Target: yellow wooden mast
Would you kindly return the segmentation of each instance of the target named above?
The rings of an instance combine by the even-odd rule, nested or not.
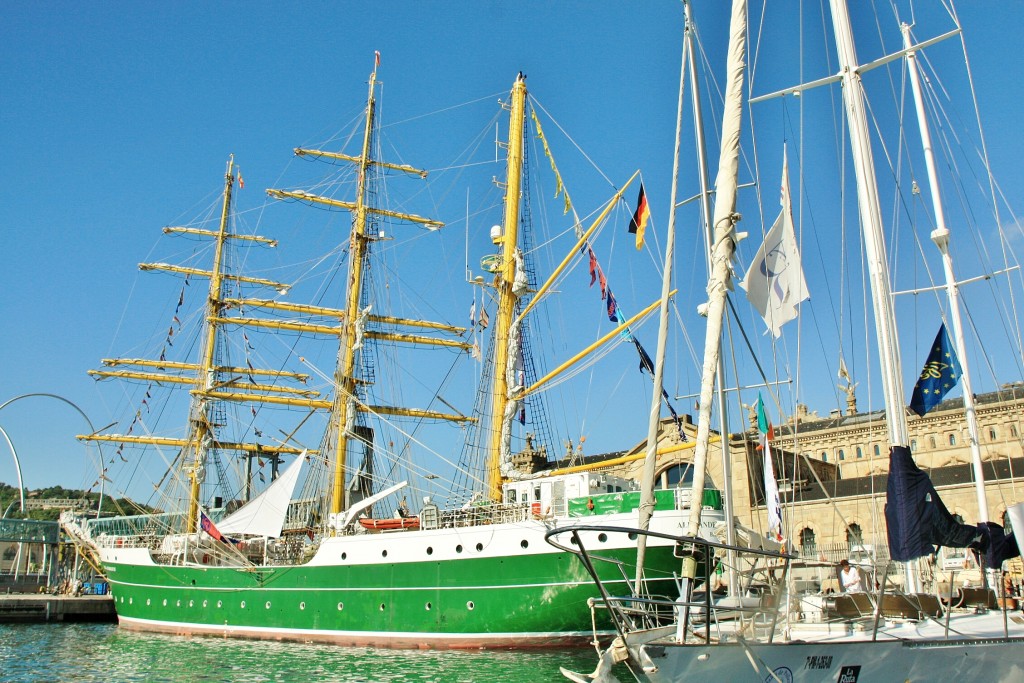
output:
[[[517,246],[523,153],[527,90],[524,77],[520,74],[514,84],[511,95],[511,108],[507,150],[507,165],[502,232],[500,236],[501,254],[500,268],[495,279],[497,294],[497,312],[495,318],[494,354],[491,413],[488,423],[490,429],[488,478],[491,500],[500,500],[502,480],[500,470],[503,425],[506,409],[510,402],[507,377],[510,360],[508,352],[509,333],[515,313],[516,297],[511,293],[515,276],[515,251]]]
[[[186,527],[186,533],[198,531],[200,490],[207,452],[207,445],[213,438],[209,419],[206,414],[210,401],[201,393],[212,389],[216,380],[215,364],[217,325],[213,319],[218,318],[223,307],[222,298],[222,274],[224,250],[228,235],[228,226],[234,177],[234,160],[232,155],[228,162],[220,223],[217,235],[213,267],[210,276],[208,307],[208,316],[197,380],[197,389],[199,393],[190,418],[191,423],[188,447],[192,455],[192,461],[187,470],[190,487]]]
[[[295,150],[296,155],[351,162],[358,166],[358,178],[355,202],[319,196],[303,191],[268,189],[268,195],[280,199],[293,199],[352,211],[353,219],[349,242],[349,269],[347,280],[345,308],[340,312],[340,326],[334,329],[340,340],[338,362],[334,380],[336,392],[332,405],[332,428],[335,434],[333,479],[330,497],[330,513],[338,514],[346,508],[345,490],[346,455],[350,439],[349,430],[357,412],[457,421],[474,421],[467,417],[417,409],[366,405],[357,398],[357,326],[370,322],[419,327],[459,334],[465,329],[441,324],[368,314],[360,311],[363,290],[364,270],[369,244],[376,237],[367,232],[371,217],[382,217],[424,225],[433,229],[442,227],[444,223],[412,214],[399,212],[367,205],[369,177],[373,167],[394,170],[425,178],[428,172],[406,165],[391,164],[372,158],[376,105],[376,67],[370,76],[362,148],[359,156],[300,148]],[[393,342],[445,346],[468,350],[472,345],[459,341],[404,333],[366,330],[362,337]],[[287,404],[294,400],[286,397],[272,397],[274,403]],[[322,402],[310,399],[310,405],[319,406]]]

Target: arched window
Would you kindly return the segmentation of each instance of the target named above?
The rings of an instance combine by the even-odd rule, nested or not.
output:
[[[845,454],[843,449],[839,449],[838,452],[838,459],[841,460],[845,460]]]
[[[1002,524],[1004,528],[1005,533],[1008,534],[1012,533],[1012,529],[1011,520],[1007,510],[1002,513]]]
[[[880,446],[876,443],[873,447],[873,453],[876,457],[880,455]],[[911,442],[915,444],[917,443],[915,442]]]
[[[858,523],[851,523],[846,531],[846,537],[848,545],[851,547],[858,545],[862,545],[863,540],[861,528]]]
[[[948,442],[950,446],[955,446],[956,444],[956,437],[955,433],[950,433],[948,436]]]
[[[934,436],[930,436],[929,439],[929,444],[931,449],[935,449],[937,447],[936,440]]]
[[[682,462],[671,466],[658,475],[657,480],[663,482],[668,488],[681,487],[687,489],[692,485],[693,473],[693,465],[689,462]],[[710,476],[706,474],[705,479],[705,489],[713,489],[718,488]]]
[[[823,451],[821,454],[821,458],[823,462],[828,462],[827,452]]]
[[[917,447],[917,443],[916,439],[912,439],[910,443],[910,447],[912,451],[916,451]],[[877,449],[878,447],[876,445],[876,456],[877,454]]]
[[[813,551],[816,546],[815,534],[813,530],[805,527],[799,533],[800,544],[804,552]]]
[[[994,442],[997,438],[997,433],[995,428],[989,428],[988,435],[989,433],[989,440]]]
[[[1010,425],[1010,431],[1011,437],[1016,438],[1017,438],[1018,434],[1017,430],[1016,425]]]
[[[858,458],[862,458],[863,456],[862,450],[860,446],[856,447],[856,457]]]

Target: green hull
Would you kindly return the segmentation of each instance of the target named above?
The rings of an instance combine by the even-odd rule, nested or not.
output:
[[[119,617],[125,627],[179,633],[206,633],[232,636],[400,647],[538,647],[588,642],[592,637],[594,623],[588,599],[599,596],[593,582],[575,556],[554,552],[431,561],[349,565],[236,568],[220,567],[174,567],[105,561]],[[599,569],[612,592],[627,593],[623,577],[635,572],[635,548],[606,549],[600,555],[622,563],[598,562]],[[673,590],[672,572],[679,569],[670,546],[650,549],[651,565],[663,574],[654,591],[668,596]],[[599,628],[606,612],[597,610]]]

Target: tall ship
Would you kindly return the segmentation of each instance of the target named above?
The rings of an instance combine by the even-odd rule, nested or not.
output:
[[[530,359],[530,334],[541,328],[529,316],[552,282],[537,283],[521,212],[529,109],[525,76],[518,75],[504,107],[509,111],[502,222],[488,234],[497,251],[483,260],[489,281],[478,277],[469,328],[391,315],[374,296],[390,265],[373,261],[391,236],[383,225],[408,224],[428,233],[442,228],[440,221],[384,206],[383,175],[421,183],[426,171],[380,159],[377,67],[373,69],[356,153],[297,148],[299,159],[345,169],[355,196],[339,197],[335,187],[266,190],[272,198],[327,211],[313,216],[349,216],[347,237],[335,245],[333,281],[345,283],[339,302],[296,303],[287,299],[291,284],[242,274],[246,249],[270,249],[276,241],[240,230],[234,202],[243,181],[233,158],[227,165],[216,227],[165,228],[165,232],[200,243],[213,262],[205,268],[157,263],[141,267],[186,279],[159,357],[107,359],[94,376],[134,383],[140,405],[129,427],[80,437],[104,445],[112,463],[133,449],[153,449],[167,464],[155,486],[172,494],[141,514],[73,522],[66,526],[94,550],[107,577],[121,627],[138,630],[391,647],[545,647],[590,641],[594,624],[588,602],[599,595],[589,575],[576,560],[543,542],[547,530],[598,518],[610,525],[635,525],[641,496],[634,483],[581,465],[527,472],[517,462],[548,464],[557,445],[535,418],[534,390],[558,373],[542,376]],[[427,409],[375,403],[375,388],[415,381],[389,370],[383,347],[418,348],[427,360],[400,360],[405,373],[437,371],[430,352],[479,357],[481,391],[474,409],[459,411],[439,393]],[[430,422],[461,424],[467,443],[461,454],[439,453],[443,462],[469,466],[457,496],[437,472],[402,470],[401,449],[424,448],[417,425]],[[154,387],[179,387],[190,395],[181,436],[151,434],[146,426]],[[596,532],[586,541],[601,548],[605,582],[633,585],[638,560],[635,540]],[[333,369],[310,372],[308,356],[290,349],[284,363],[260,365],[254,338],[268,334],[269,344],[316,340],[334,351]],[[677,590],[675,544],[665,540],[646,548],[646,589],[669,599]],[[692,502],[688,484],[657,491],[649,528],[679,534]],[[186,346],[178,332],[183,298],[205,297],[191,360],[171,360],[167,349]],[[701,501],[703,530],[710,538],[725,519],[711,482]],[[606,340],[633,342],[629,328],[655,304],[633,317],[615,316]],[[592,230],[577,229],[566,261],[586,262]],[[311,444],[307,420],[323,414],[326,427]],[[413,252],[402,268],[434,268]],[[409,485],[409,471],[434,487],[426,490]],[[619,190],[595,223],[595,228],[622,197]],[[227,428],[240,421],[243,437],[229,437]],[[381,424],[396,429],[403,440],[385,436]],[[611,628],[601,616],[598,630]]]

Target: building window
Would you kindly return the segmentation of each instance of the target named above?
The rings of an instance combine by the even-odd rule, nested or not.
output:
[[[845,460],[845,454],[843,449],[839,449],[838,454],[838,459],[841,460]]]
[[[1010,433],[1011,437],[1016,438],[1018,435],[1016,425],[1010,425]]]
[[[814,531],[809,528],[803,528],[799,533],[800,544],[804,552],[813,552],[816,546],[815,535]]]
[[[931,449],[936,449],[937,446],[935,437],[930,435],[929,440],[929,444]]]
[[[846,534],[847,542],[850,547],[860,545],[862,545],[862,530],[858,523],[851,523],[847,529]]]
[[[916,451],[917,447],[917,443],[916,439],[912,439],[910,443],[910,447],[912,451]],[[877,451],[878,447],[876,445],[876,455],[878,454]]]
[[[880,455],[880,446],[876,444],[876,445],[873,446],[873,453],[876,457]],[[916,440],[911,443],[915,445],[916,445]]]
[[[997,438],[997,433],[995,428],[990,428],[988,433],[989,435],[989,440],[994,442]]]
[[[948,442],[950,446],[955,446],[956,444],[956,436],[953,432],[948,435]]]
[[[821,458],[823,462],[828,462],[827,454],[828,453],[823,451],[821,454]]]
[[[862,458],[863,456],[862,450],[860,446],[856,447],[856,457],[858,458]]]

